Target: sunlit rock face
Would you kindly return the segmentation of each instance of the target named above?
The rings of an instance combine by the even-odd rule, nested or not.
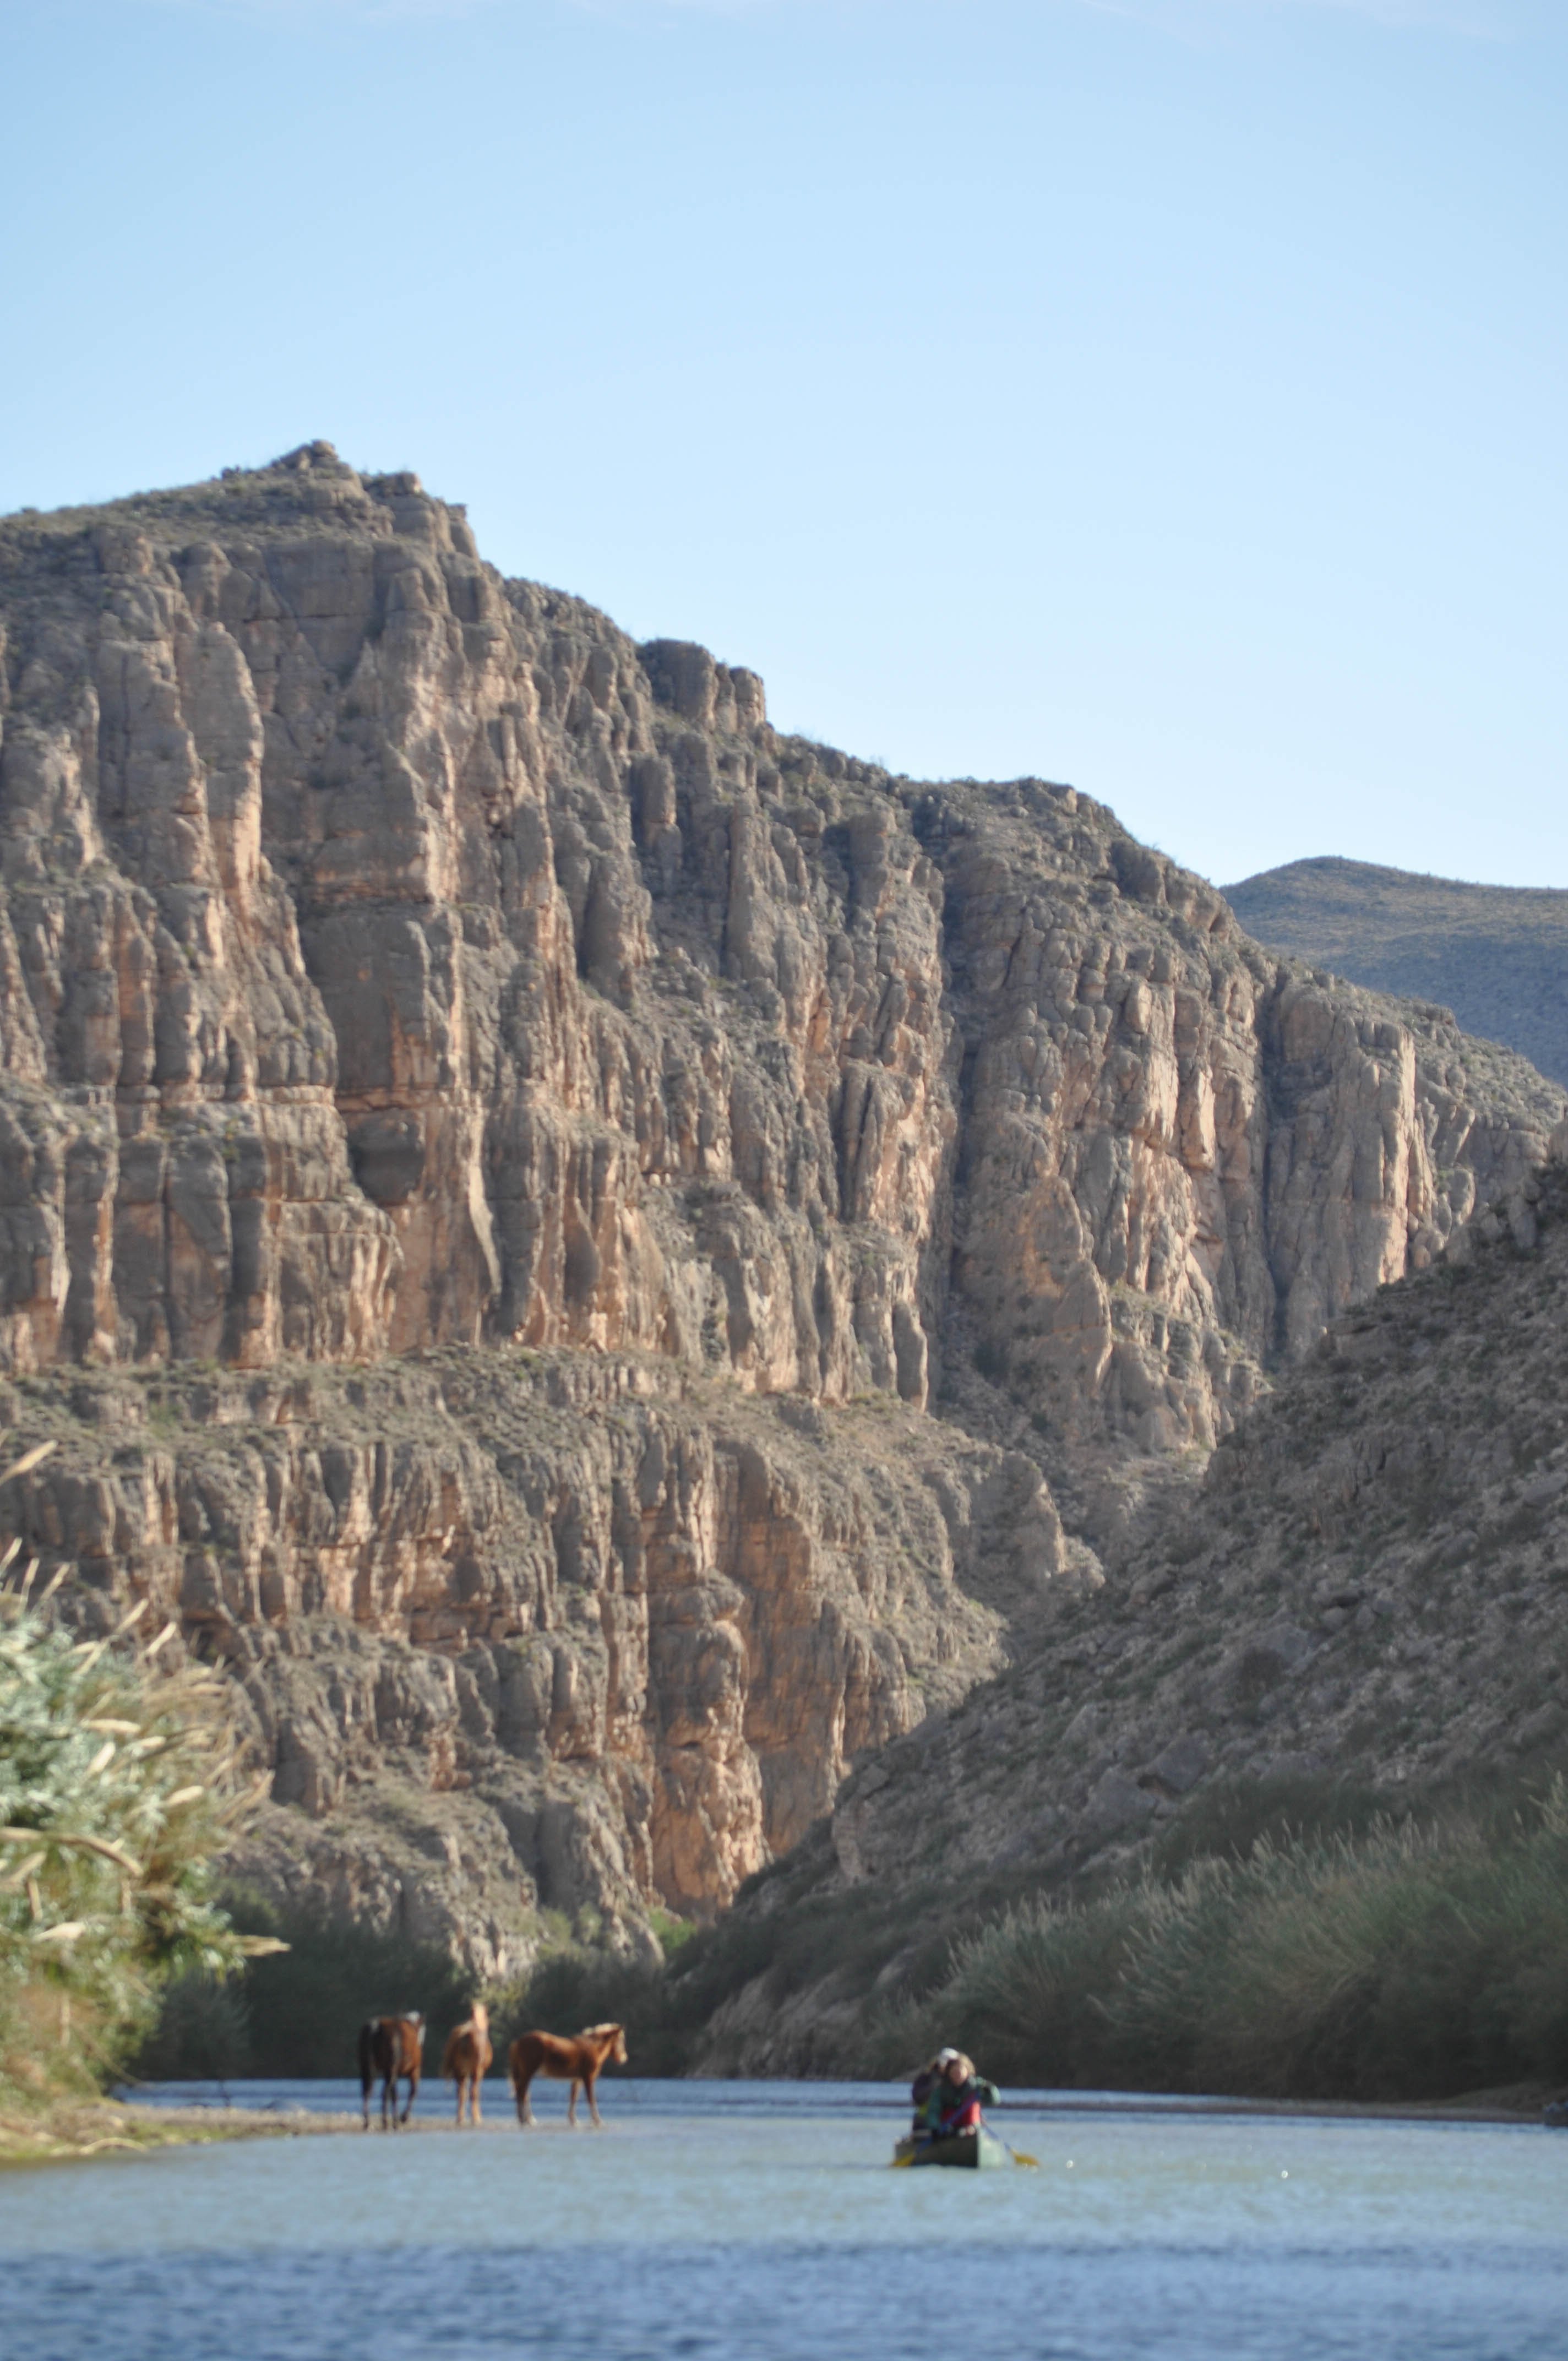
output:
[[[7,1504],[45,1582],[63,1569],[74,1620],[93,1637],[112,1633],[135,1608],[232,1673],[236,1740],[269,1775],[273,1807],[245,1859],[245,1877],[289,1899],[304,1882],[386,1924],[457,1940],[488,1973],[518,1965],[544,1911],[630,1940],[652,1903],[705,1916],[828,1810],[850,1765],[1001,1666],[1007,1625],[1098,1578],[1091,1555],[1069,1544],[1036,1467],[882,1395],[833,1414],[712,1386],[656,1358],[450,1348],[355,1369],[75,1374],[0,1389],[0,1414],[57,1444]]]
[[[1450,1027],[1289,971],[1246,942],[1212,891],[1126,838],[1104,810],[1042,785],[922,789],[769,729],[760,681],[673,642],[636,648],[592,609],[485,567],[461,517],[401,477],[365,481],[318,445],[258,476],[3,529],[6,694],[0,786],[0,1037],[7,1104],[4,1354],[16,1369],[72,1358],[341,1359],[456,1339],[642,1349],[720,1367],[745,1387],[838,1400],[867,1388],[926,1401],[950,1289],[1057,1398],[1061,1416],[1170,1442],[1210,1439],[1250,1357],[1310,1342],[1330,1312],[1432,1249],[1473,1201],[1538,1156],[1557,1100],[1516,1062],[1479,1068]]]
[[[1379,1000],[1261,952],[1211,889],[1128,838],[1105,809],[1049,784],[920,785],[772,729],[759,679],[675,641],[636,646],[592,608],[486,566],[463,517],[404,476],[363,478],[319,445],[211,485],[0,525],[0,1361],[16,1379],[81,1369],[328,1370],[447,1348],[615,1356],[717,1389],[670,1435],[648,1409],[623,1452],[591,1383],[550,1449],[579,1454],[593,1566],[637,1563],[641,1591],[585,1576],[599,1637],[543,1721],[552,1763],[595,1763],[609,1869],[573,1889],[708,1907],[828,1803],[849,1756],[919,1717],[941,1614],[905,1662],[867,1512],[829,1542],[821,1501],[782,1484],[765,1422],[880,1400],[900,1419],[904,1467],[968,1530],[970,1489],[991,1486],[1003,1598],[982,1634],[949,1568],[950,1661],[977,1671],[1069,1562],[1041,1473],[1206,1451],[1232,1427],[1274,1356],[1300,1355],[1335,1312],[1439,1250],[1475,1201],[1519,1188],[1563,1104],[1521,1061],[1462,1038],[1442,1010]],[[221,1541],[187,1534],[185,1444],[159,1474],[146,1436],[116,1467],[109,1589],[136,1588],[138,1518],[181,1569],[158,1577],[192,1631],[242,1654],[264,1687],[280,1639],[320,1616],[442,1657],[572,1629],[561,1592],[524,1582],[556,1495],[505,1455],[411,1472],[375,1411],[352,1437],[251,1473]],[[819,1604],[824,1548],[856,1597],[863,1660]],[[286,1770],[267,1715],[280,1805],[314,1813],[338,1773]],[[954,1491],[948,1465],[955,1418],[996,1452]],[[732,1453],[718,1408],[744,1396],[765,1426]],[[97,1562],[55,1489],[55,1557]]]

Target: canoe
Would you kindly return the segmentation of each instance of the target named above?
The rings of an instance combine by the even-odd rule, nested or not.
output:
[[[1013,2158],[1003,2142],[994,2135],[982,2127],[976,2136],[930,2139],[917,2142],[913,2136],[905,2136],[895,2145],[894,2162],[901,2163],[906,2159],[914,2167],[940,2166],[983,2169],[1003,2168],[1012,2164]]]

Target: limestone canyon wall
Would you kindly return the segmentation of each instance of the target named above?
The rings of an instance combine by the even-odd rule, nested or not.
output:
[[[56,1451],[13,1486],[5,1508],[44,1585],[64,1568],[74,1620],[92,1636],[112,1633],[134,1607],[234,1674],[236,1741],[271,1771],[273,1806],[242,1867],[283,1900],[314,1891],[343,1910],[460,1944],[491,1973],[524,1961],[546,1912],[618,1940],[635,1940],[652,1902],[701,1916],[827,1812],[850,1765],[999,1667],[1005,1627],[1053,1589],[1094,1581],[1092,1559],[1068,1544],[1036,1467],[883,1397],[827,1415],[797,1398],[769,1405],[652,1358],[446,1348],[348,1370],[96,1372],[29,1378],[0,1400],[0,1417]]]
[[[828,1805],[845,1763],[990,1664],[1050,1580],[1094,1578],[1082,1544],[1064,1543],[1043,1472],[1212,1448],[1281,1356],[1299,1356],[1344,1306],[1438,1252],[1477,1200],[1519,1191],[1563,1101],[1520,1060],[1461,1037],[1443,1010],[1379,1000],[1259,950],[1212,890],[1130,839],[1103,807],[1048,783],[917,785],[771,728],[759,679],[678,642],[636,646],[590,607],[485,566],[464,518],[405,476],[362,478],[320,444],[211,485],[0,524],[0,1366],[17,1386],[16,1423],[68,1445],[14,1512],[76,1604],[154,1595],[235,1665],[277,1794],[278,1877],[310,1855],[386,1915],[485,1883],[630,1920],[652,1899],[706,1909]],[[394,1812],[332,1870],[318,1850],[398,1761],[423,1799],[426,1864],[383,1875]],[[228,1437],[256,1430],[212,1499],[201,1384]],[[897,1465],[873,1482],[859,1457],[872,1416],[898,1423]],[[533,1799],[473,1820],[502,1756]],[[969,1415],[977,1357],[1002,1422]],[[899,1575],[913,1526],[940,1534]],[[802,1418],[827,1422],[802,1473]],[[576,1799],[547,1820],[552,1779]]]

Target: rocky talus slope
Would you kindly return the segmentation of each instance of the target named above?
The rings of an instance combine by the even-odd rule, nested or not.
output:
[[[1212,1781],[1272,1779],[1289,1793],[1314,1774],[1411,1797],[1568,1764],[1568,1171],[1553,1165],[1511,1222],[1483,1215],[1450,1261],[1390,1287],[1339,1322],[1212,1455],[1196,1498],[1111,1583],[1064,1609],[1049,1638],[963,1701],[884,1749],[846,1783],[832,1814],[737,1914],[778,1925],[862,1887],[882,1943],[848,1975],[818,1975],[782,2005],[772,1984],[744,1982],[718,2011],[705,2054],[710,2070],[836,2070],[852,2056],[871,2012],[895,2001],[916,1958],[937,1880],[949,1927],[953,1893],[982,1903],[1043,1890],[1086,1890],[1136,1863]]]
[[[1257,949],[1219,897],[1065,786],[916,784],[771,728],[759,679],[678,642],[636,646],[590,607],[485,566],[464,518],[405,476],[363,478],[318,444],[269,467],[100,509],[0,522],[0,1356],[19,1434],[63,1446],[5,1506],[68,1614],[96,1628],[145,1597],[236,1671],[239,1732],[273,1774],[276,1804],[252,1872],[456,1941],[491,1969],[525,1958],[547,1911],[630,1942],[654,1904],[705,1913],[826,1808],[850,1763],[995,1669],[1139,1530],[1140,1503],[1192,1470],[1334,1313],[1441,1254],[1479,1200],[1522,1202],[1563,1101],[1519,1059],[1464,1038],[1440,1008],[1376,999]]]
[[[1295,862],[1223,889],[1242,922],[1259,940],[1284,953],[1343,974],[1368,987],[1450,1005],[1465,1030],[1508,1045],[1559,1083],[1568,1083],[1568,890],[1492,886],[1418,874],[1332,857]]]

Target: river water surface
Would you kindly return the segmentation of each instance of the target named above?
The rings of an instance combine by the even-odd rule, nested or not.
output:
[[[0,2179],[0,2349],[17,2361],[392,2361],[545,2355],[578,2361],[935,2361],[974,2355],[1089,2361],[1568,2361],[1568,2136],[1523,2127],[1181,2112],[1155,2101],[1021,2100],[993,2119],[1041,2168],[988,2174],[889,2169],[901,2094],[866,2085],[638,2082],[603,2082],[604,2132],[567,2132],[560,2090],[535,2092],[541,2128],[521,2135],[500,2083],[489,2085],[491,2118],[480,2135],[321,2135],[14,2171]],[[236,2102],[356,2108],[356,2088],[236,2084]],[[433,2122],[447,2103],[431,2091],[419,2115]]]

